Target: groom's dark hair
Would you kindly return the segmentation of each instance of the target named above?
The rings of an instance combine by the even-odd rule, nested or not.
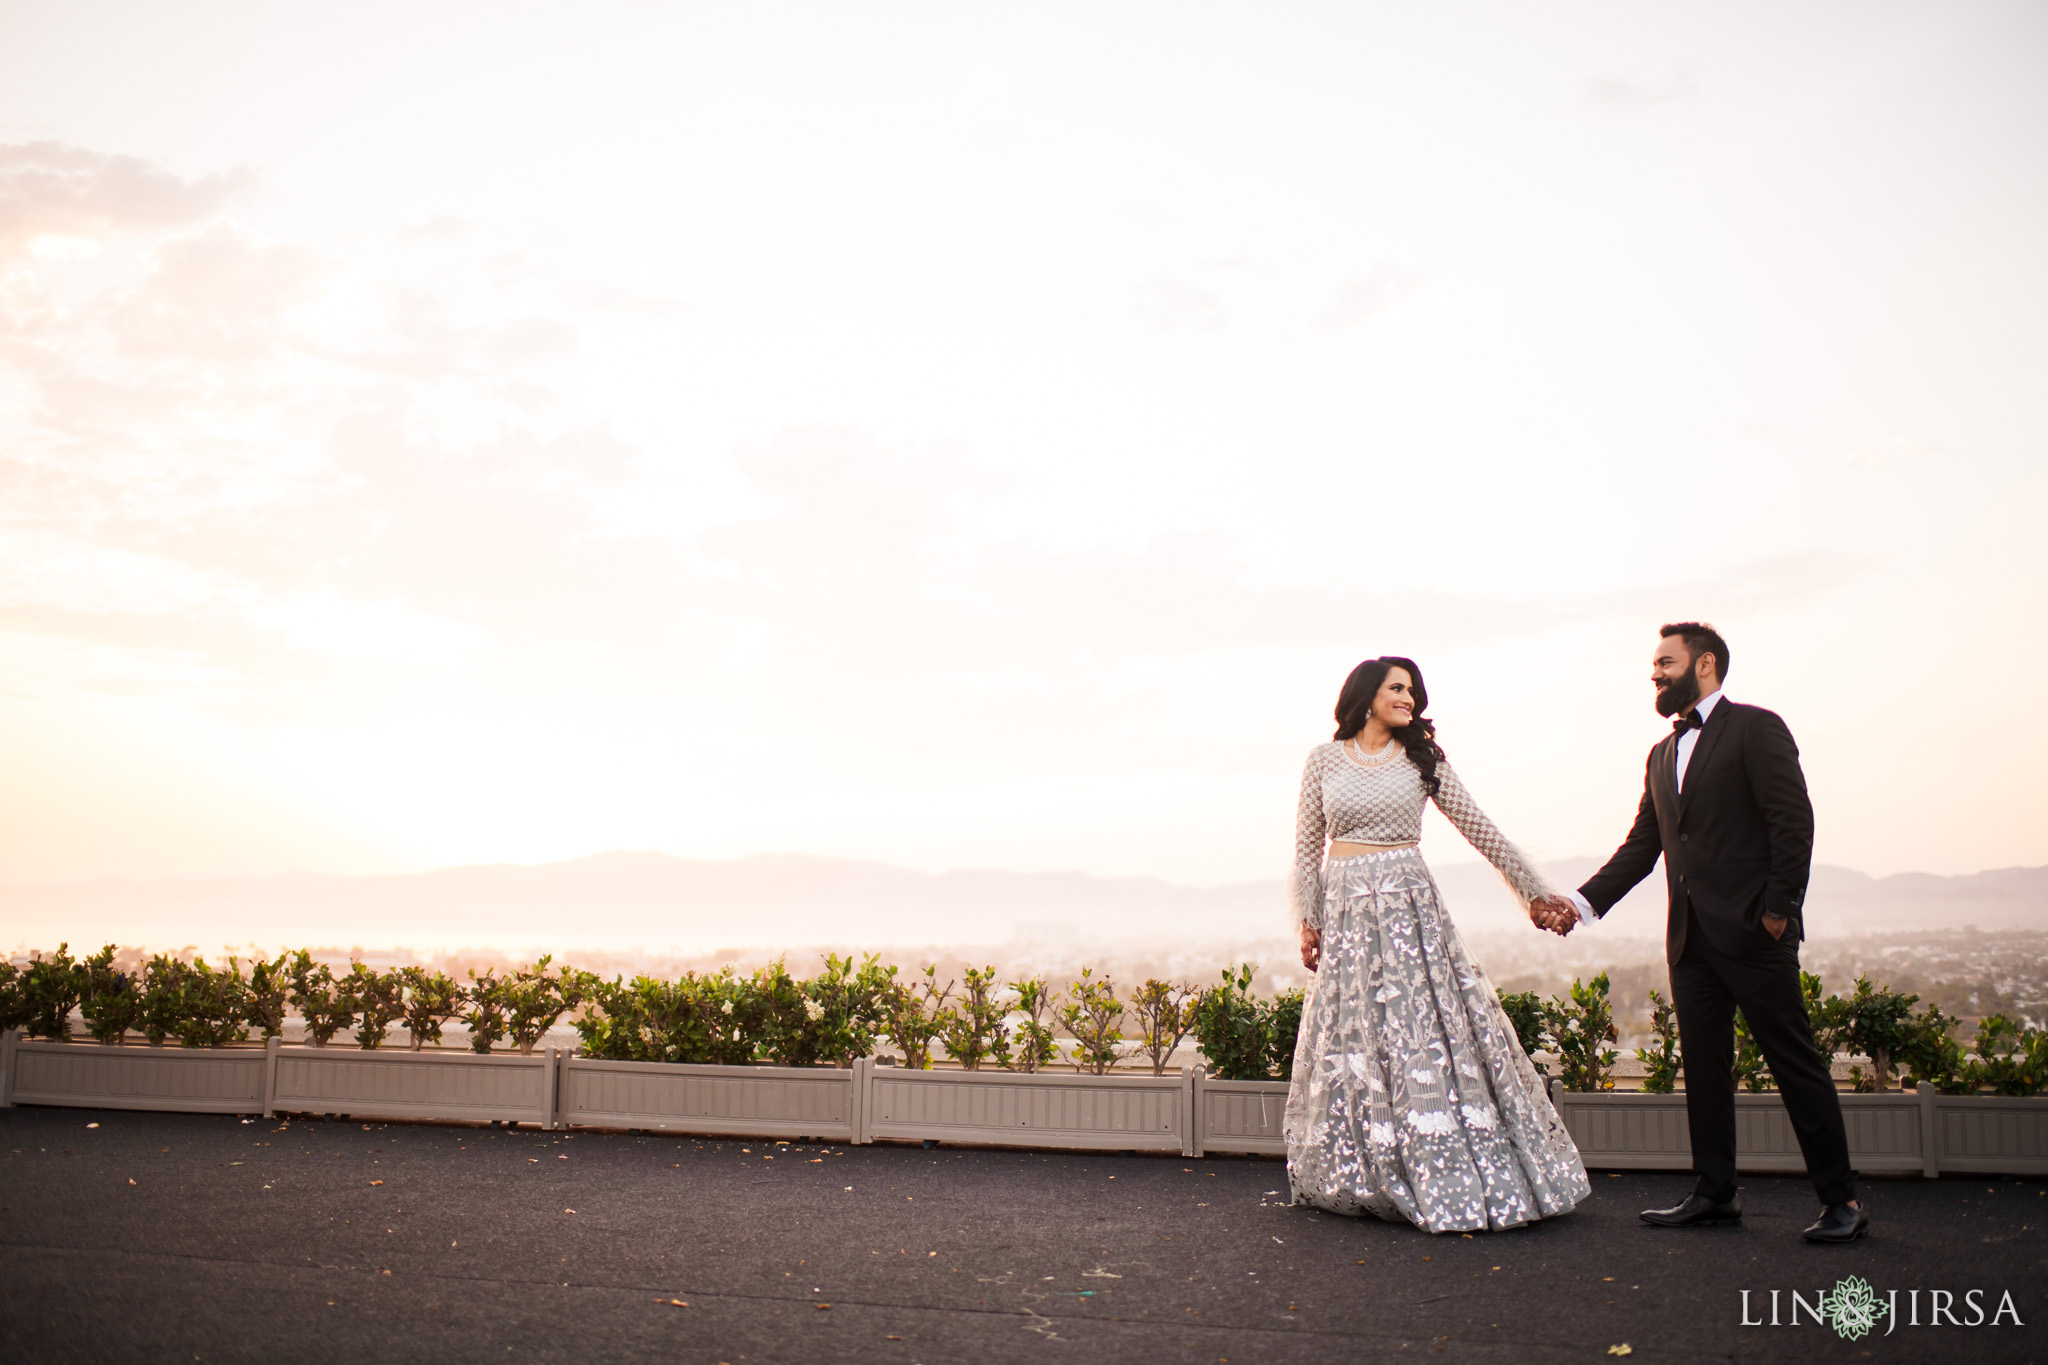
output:
[[[1712,653],[1716,661],[1716,675],[1724,684],[1729,674],[1729,658],[1727,642],[1711,624],[1695,622],[1668,623],[1660,628],[1660,638],[1675,636],[1681,637],[1694,663],[1704,653]]]

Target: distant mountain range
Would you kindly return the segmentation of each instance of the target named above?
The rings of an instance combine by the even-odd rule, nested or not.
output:
[[[399,876],[291,875],[217,880],[105,880],[53,886],[0,887],[0,949],[117,942],[159,947],[232,944],[490,945],[548,948],[869,945],[1076,940],[1272,938],[1289,932],[1283,884],[1278,879],[1207,888],[1180,886],[1152,878],[971,870],[932,874],[867,861],[786,853],[709,862],[644,852],[612,852],[554,864],[473,866]],[[2048,928],[2048,867],[2006,869],[1952,877],[1908,873],[1877,879],[1843,867],[1816,867],[1809,899],[1811,932],[1823,936],[1912,927]],[[1511,927],[1519,920],[1511,900],[1488,866],[1461,862],[1436,869],[1459,924],[1475,930]],[[1661,874],[1655,874],[1598,927],[1601,932],[1656,937],[1663,923]],[[1575,885],[1596,866],[1590,858],[1548,863],[1543,870],[1560,885]]]

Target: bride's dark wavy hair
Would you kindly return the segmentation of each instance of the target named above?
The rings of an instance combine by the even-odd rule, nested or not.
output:
[[[1391,731],[1421,774],[1426,793],[1434,798],[1441,783],[1436,771],[1445,754],[1435,739],[1435,723],[1424,715],[1429,700],[1421,672],[1413,660],[1398,656],[1382,656],[1359,663],[1344,681],[1335,709],[1337,729],[1333,738],[1341,743],[1360,734],[1370,716],[1371,704],[1392,669],[1398,667],[1410,674],[1415,705],[1409,725]]]

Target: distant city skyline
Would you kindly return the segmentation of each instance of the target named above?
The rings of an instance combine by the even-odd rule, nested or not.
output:
[[[1420,659],[1451,761],[1506,834],[1544,861],[1603,858],[1627,829],[1657,736],[1646,667],[1660,621],[1708,618],[1731,638],[1730,696],[1780,710],[1799,739],[1818,814],[1817,861],[1880,875],[2048,865],[2043,637],[2048,241],[2048,12],[2037,5],[1717,7],[939,5],[264,7],[0,4],[0,886],[96,879],[395,873],[646,848],[706,860],[796,851],[921,869],[1069,870],[1219,888],[1284,874],[1301,768],[1353,663],[1386,652]],[[1431,858],[1470,856],[1432,814]]]
[[[326,946],[426,951],[703,953],[725,948],[858,951],[1001,944],[1012,954],[1091,957],[1144,945],[1208,955],[1249,953],[1277,971],[1297,955],[1282,878],[1196,888],[1154,878],[970,869],[934,874],[867,860],[767,854],[727,861],[688,860],[661,853],[621,851],[553,864],[478,866],[399,876],[291,875],[216,879],[105,880],[46,887],[0,885],[0,950],[49,950],[58,944],[247,950]],[[1812,871],[1805,928],[1810,938],[1850,941],[1872,933],[1921,930],[2048,931],[2048,867],[1989,871],[1965,877],[1902,874],[1880,879],[1822,863]],[[1571,956],[1662,958],[1666,916],[1662,877],[1653,877],[1594,922],[1561,941],[1533,929],[1490,865],[1444,859],[1432,869],[1462,934],[1484,939],[1494,968],[1549,955],[1560,941]],[[1595,864],[1579,859],[1542,864],[1541,872],[1558,884],[1578,884]]]

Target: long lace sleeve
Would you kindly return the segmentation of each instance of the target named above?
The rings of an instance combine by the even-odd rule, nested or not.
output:
[[[1326,820],[1323,808],[1323,795],[1321,750],[1311,752],[1305,766],[1299,799],[1294,863],[1290,886],[1291,903],[1296,924],[1320,925],[1321,876],[1326,834]]]
[[[1437,775],[1441,784],[1434,802],[1462,836],[1496,868],[1525,911],[1533,899],[1556,896],[1556,890],[1537,873],[1526,857],[1509,841],[1480,809],[1450,764],[1445,761],[1438,764]]]

